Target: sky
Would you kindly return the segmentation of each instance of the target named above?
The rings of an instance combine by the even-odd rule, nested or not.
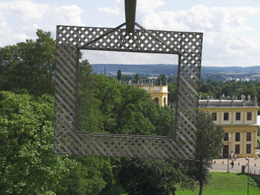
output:
[[[140,24],[146,29],[157,30],[178,31],[203,32],[203,43],[202,66],[216,66],[220,67],[229,66],[241,66],[243,67],[260,65],[260,0],[184,0],[180,1],[172,0],[137,0],[136,22]],[[27,39],[36,39],[36,30],[41,29],[52,33],[53,38],[56,38],[56,25],[65,25],[97,27],[115,27],[125,22],[124,4],[124,0],[0,0],[0,47],[25,41]],[[173,55],[159,55],[128,53],[112,52],[89,51],[84,53],[84,58],[87,58],[91,64],[108,63],[131,64],[153,64],[157,63],[170,64],[177,64],[177,56]]]

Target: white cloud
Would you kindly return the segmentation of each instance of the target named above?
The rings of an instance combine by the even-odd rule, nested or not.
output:
[[[45,4],[38,4],[31,1],[26,0],[22,0],[20,1],[8,1],[0,2],[0,10],[5,13],[9,15],[17,15],[18,18],[22,18],[25,22],[30,22],[34,20],[37,20],[38,22],[42,22],[44,18],[48,17],[52,17],[54,21],[65,21],[70,24],[75,24],[79,25],[82,24],[81,20],[80,15],[82,11],[78,6],[74,5],[66,6],[68,5],[62,6],[52,6]]]
[[[83,25],[80,15],[84,12],[78,6],[74,5],[69,5],[71,6],[65,5],[65,6],[51,7],[49,8],[48,12],[50,17],[55,19],[55,17],[57,21],[55,22],[60,22],[56,24],[59,24],[76,25]]]
[[[201,5],[194,6],[184,10],[172,11],[163,11],[167,5],[165,0],[137,0],[137,22],[148,29],[168,30],[179,31],[195,31],[204,33],[203,48],[203,64],[220,66],[229,65],[260,65],[260,60],[259,56],[260,50],[260,38],[259,36],[260,30],[256,23],[260,18],[260,7],[209,7]],[[12,1],[2,0],[0,3],[0,47],[18,42],[23,41],[27,38],[35,38],[36,29],[42,29],[46,31],[51,31],[54,36],[56,25],[84,25],[81,18],[83,12],[81,8],[75,5],[67,5],[59,6],[54,4],[40,3],[35,3],[39,1],[27,0],[19,0]],[[124,17],[124,0],[114,0],[114,5],[110,7],[102,7],[98,8],[99,12],[120,17]],[[115,26],[114,21],[108,17],[103,20],[103,25],[110,26]]]
[[[166,3],[162,0],[138,0],[137,3],[137,11],[140,12],[150,12],[150,11],[155,9],[164,5]]]
[[[3,21],[4,21],[4,16],[2,12],[0,12],[0,22]]]
[[[9,37],[12,31],[7,25],[8,24],[4,21],[0,21],[0,38],[1,36],[0,41],[0,47],[1,45],[3,46],[9,44],[9,38],[11,37]]]
[[[137,3],[137,11],[138,13],[142,11],[143,12],[149,12],[154,9],[160,7],[164,5],[164,1],[160,0],[138,0]],[[111,7],[99,7],[98,9],[99,11],[107,14],[116,15],[123,14],[125,9],[124,4],[124,0],[115,0],[113,8]]]
[[[84,25],[81,20],[81,15],[83,11],[77,5],[51,6],[46,4],[42,4],[36,3],[32,1],[26,0],[22,0],[20,1],[4,1],[0,2],[0,22],[2,22],[0,32],[1,37],[0,46],[3,46],[7,44],[14,44],[17,42],[24,41],[29,38],[35,38],[35,33],[37,29],[42,29],[45,31],[50,31],[55,34],[56,25]]]
[[[118,15],[123,13],[124,11],[125,10],[121,8],[123,8],[123,0],[115,0],[114,2],[114,6],[113,8],[109,7],[105,6],[107,7],[99,7],[98,10],[100,12],[111,15]]]
[[[253,40],[250,36],[245,35],[250,32],[254,33],[256,31],[254,27],[249,25],[248,21],[251,16],[260,16],[260,8],[246,7],[209,7],[198,5],[199,6],[194,6],[187,10],[182,10],[173,12],[167,11],[156,12],[155,10],[145,11],[140,10],[142,13],[139,19],[144,27],[150,29],[157,29],[179,31],[189,31],[202,32],[204,33],[203,56],[203,65],[210,65],[222,66],[239,65],[244,66],[249,65],[259,65],[260,63],[259,57],[257,57],[256,53],[260,54],[260,45],[258,44],[260,39]]]
[[[260,8],[244,7],[233,8],[219,7],[212,7],[212,8],[200,5],[194,6],[187,10],[183,10],[174,12],[168,11],[156,12],[152,10],[148,12],[144,11],[143,14],[142,23],[148,25],[147,28],[159,26],[158,27],[162,26],[166,29],[172,29],[176,30],[178,26],[182,28],[177,30],[215,31],[230,32],[235,32],[248,31],[253,29],[248,25],[246,23],[249,16],[260,14]],[[154,21],[155,17],[161,18],[159,20]]]
[[[115,9],[108,7],[101,7],[103,8],[98,8],[99,11],[105,13],[114,15],[118,15],[119,13],[119,8],[117,7],[113,8]]]
[[[15,13],[19,15],[23,20],[27,21],[32,19],[36,19],[37,20],[41,19],[47,7],[46,5],[40,4],[37,5],[30,1],[25,0],[23,1],[0,2],[0,9],[5,10],[11,13]]]
[[[204,32],[203,50],[203,65],[220,66],[227,66],[238,65],[242,66],[251,65],[259,65],[260,63],[259,57],[260,49],[260,40],[259,36],[247,36],[247,33],[257,33],[256,27],[252,26],[249,21],[250,17],[260,16],[260,8],[256,7],[209,7],[201,5],[193,6],[186,10],[172,11],[158,11],[161,6],[167,6],[163,0],[139,0],[137,3],[137,22],[148,29],[170,30],[177,31],[187,31]],[[106,7],[101,11],[111,14],[119,14],[118,8],[119,4],[123,2],[122,0],[116,0],[113,8]]]
[[[119,52],[99,51],[91,51],[87,50],[89,51],[83,51],[83,58],[89,59],[88,60],[90,64],[141,64],[178,64],[178,56],[176,55],[155,54],[145,53],[141,53],[123,52]]]

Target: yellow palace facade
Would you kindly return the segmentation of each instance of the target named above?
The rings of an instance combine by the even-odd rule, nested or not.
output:
[[[168,104],[168,85],[158,85],[154,86],[152,80],[152,83],[148,84],[136,84],[132,85],[135,86],[146,91],[151,97],[154,101],[162,107],[167,106]]]
[[[203,110],[207,112],[211,113],[213,121],[217,125],[223,126],[225,134],[223,142],[224,144],[222,152],[222,157],[228,157],[232,152],[238,157],[256,157],[257,135],[258,130],[257,119],[258,104],[256,100],[251,102],[250,97],[246,101],[244,95],[241,100],[221,100],[210,99],[204,100],[199,100],[199,107]]]

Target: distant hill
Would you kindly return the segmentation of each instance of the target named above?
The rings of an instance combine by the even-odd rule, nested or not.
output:
[[[232,74],[237,73],[253,73],[260,72],[260,66],[243,67],[210,67],[202,66],[202,71],[201,69],[202,74],[209,74],[218,73],[229,74],[234,73]]]
[[[168,73],[176,74],[178,71],[178,66],[176,65],[172,65],[158,64],[154,65],[148,64],[141,64],[131,65],[121,64],[123,65],[115,64],[92,64],[92,67],[94,72],[99,74],[104,72],[105,68],[107,74],[116,74],[118,70],[121,70],[122,73],[129,74],[135,74],[135,73],[147,75],[145,74],[170,74]]]
[[[133,65],[121,64],[92,64],[92,67],[94,72],[99,74],[104,73],[105,69],[107,74],[110,75],[116,74],[119,69],[124,74],[135,74],[135,73],[147,75],[158,74],[177,74],[178,70],[178,66],[176,65],[160,64],[137,64]],[[226,74],[247,73],[253,73],[260,72],[260,66],[246,67],[209,67],[203,66],[201,70],[202,75],[203,74],[221,74],[219,73]]]

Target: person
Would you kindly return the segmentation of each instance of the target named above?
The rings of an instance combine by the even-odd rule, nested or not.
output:
[[[235,153],[234,156],[235,162],[237,158],[236,154]]]
[[[231,156],[230,157],[232,161],[233,159],[233,151],[231,151]]]
[[[234,162],[233,159],[231,163],[233,169],[234,166]]]

